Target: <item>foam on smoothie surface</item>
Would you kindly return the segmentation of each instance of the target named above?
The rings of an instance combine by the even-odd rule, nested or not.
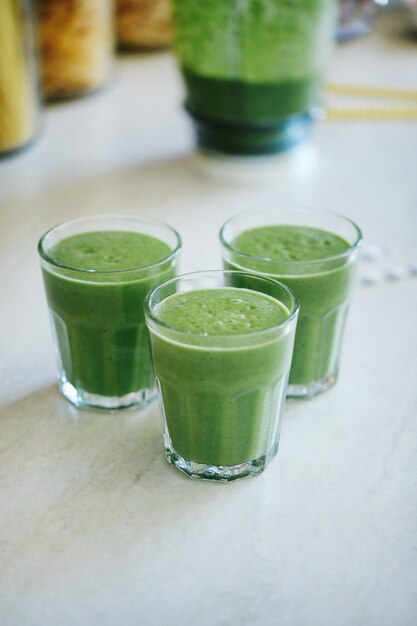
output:
[[[153,236],[142,233],[127,231],[108,231],[88,232],[71,236],[63,239],[49,249],[48,256],[56,262],[74,268],[85,270],[109,271],[126,270],[145,266],[163,260],[173,251],[165,242]]]
[[[221,288],[191,291],[170,296],[156,306],[156,315],[165,324],[177,330],[199,333],[220,335],[245,334],[267,329],[277,325],[289,317],[289,312],[281,302],[264,294],[248,290],[227,287]]]
[[[350,244],[341,237],[328,231],[312,227],[293,225],[270,225],[243,231],[232,243],[236,251],[252,256],[274,260],[291,261],[306,261],[323,259],[343,253],[350,248]]]

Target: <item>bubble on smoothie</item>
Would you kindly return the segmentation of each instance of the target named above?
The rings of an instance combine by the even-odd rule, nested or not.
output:
[[[233,246],[236,251],[252,256],[277,261],[306,261],[323,259],[346,252],[350,246],[348,242],[336,234],[322,229],[307,226],[291,225],[269,225],[243,231],[233,242]]]
[[[165,325],[178,330],[203,334],[238,334],[258,331],[276,326],[288,317],[289,313],[282,303],[271,297],[254,291],[229,287],[205,290],[197,290],[173,295],[158,304],[155,311],[156,315]]]
[[[54,261],[67,266],[84,270],[93,270],[116,271],[145,266],[159,261],[169,256],[172,250],[166,243],[158,238],[143,233],[130,231],[95,231],[82,233],[64,238],[49,249],[48,254]]]

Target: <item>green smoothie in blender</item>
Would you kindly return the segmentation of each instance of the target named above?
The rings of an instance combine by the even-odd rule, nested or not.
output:
[[[280,151],[299,141],[305,136],[311,121],[311,109],[319,103],[324,71],[334,36],[336,9],[335,0],[305,0],[294,3],[287,0],[174,0],[176,31],[176,49],[186,86],[186,108],[194,119],[200,145],[206,148],[237,154],[259,154]]]

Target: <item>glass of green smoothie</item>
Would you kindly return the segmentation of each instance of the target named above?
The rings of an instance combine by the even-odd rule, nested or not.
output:
[[[277,452],[280,418],[285,398],[298,312],[298,302],[291,290],[276,281],[245,273],[218,270],[184,275],[166,282],[152,290],[145,301],[146,320],[150,331],[153,360],[161,407],[166,455],[171,464],[191,477],[229,481],[260,473]]]
[[[343,334],[350,301],[355,283],[357,263],[362,236],[358,227],[349,219],[331,211],[297,208],[281,209],[277,208],[239,214],[231,219],[222,227],[220,234],[225,268],[255,272],[260,275],[281,281],[295,292],[300,302],[300,310],[287,396],[303,398],[311,398],[331,387],[337,380]]]
[[[326,68],[335,36],[338,6],[336,0],[300,0],[296,2],[280,0],[174,0],[175,49],[184,80],[186,92],[186,108],[194,121],[199,145],[205,149],[239,155],[267,154],[282,151],[305,138],[309,131],[316,107],[321,104],[321,93]]]
[[[66,222],[47,231],[40,240],[38,246],[57,355],[59,386],[64,396],[77,406],[110,409],[146,405],[156,393],[150,354],[149,337],[144,317],[143,304],[146,295],[151,288],[175,275],[181,244],[180,236],[169,226],[158,221],[131,216],[110,215],[89,217]]]

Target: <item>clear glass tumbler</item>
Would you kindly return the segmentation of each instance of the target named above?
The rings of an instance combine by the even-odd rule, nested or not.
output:
[[[331,211],[297,208],[273,208],[254,212],[244,212],[232,218],[222,226],[220,233],[225,268],[255,272],[263,276],[280,280],[295,292],[300,302],[300,311],[288,389],[288,397],[310,398],[331,387],[337,380],[344,329],[349,305],[356,280],[357,260],[362,237],[359,228],[347,218]]]
[[[57,354],[59,386],[64,396],[77,406],[107,409],[146,405],[155,394],[155,384],[150,354],[149,337],[144,318],[143,303],[147,292],[159,283],[174,276],[181,246],[179,235],[169,226],[161,222],[135,217],[113,215],[90,217],[74,220],[57,226],[46,232],[40,240],[38,247]]]
[[[150,331],[153,360],[161,407],[166,455],[171,464],[191,477],[227,481],[261,473],[277,452],[279,436],[280,417],[284,405],[298,312],[298,300],[289,289],[276,281],[245,273],[218,270],[188,274],[163,283],[148,294],[145,304],[146,320]]]
[[[337,0],[300,0],[294,3],[281,0],[174,0],[175,48],[185,83],[186,93],[186,107],[194,121],[199,144],[205,149],[240,155],[264,154],[282,151],[305,138],[314,116],[313,109],[321,104],[322,88],[328,60],[335,36],[337,11]]]

